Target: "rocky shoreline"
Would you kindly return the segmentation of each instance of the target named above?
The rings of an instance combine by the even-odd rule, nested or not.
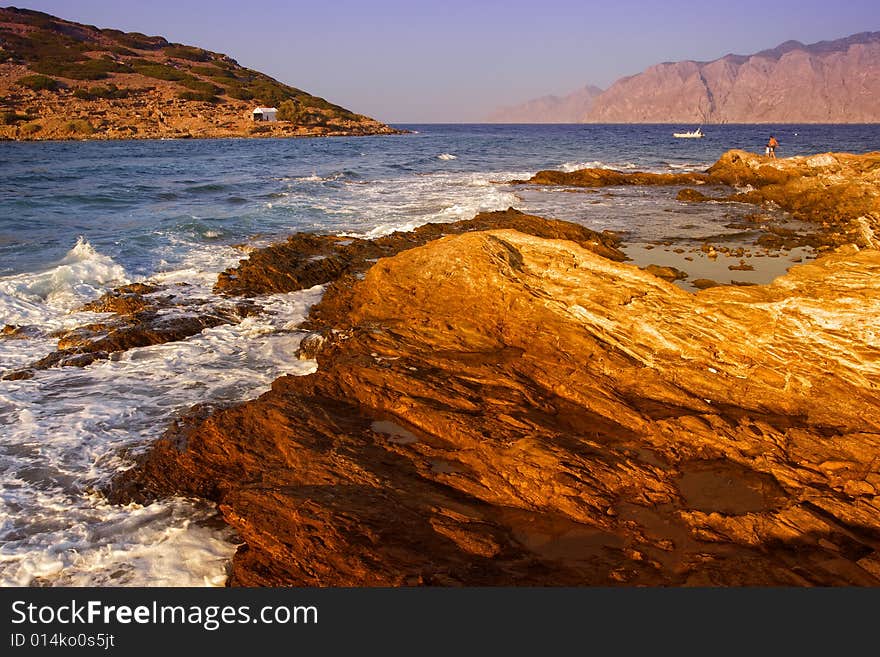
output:
[[[649,183],[698,186],[716,200],[776,204],[822,228],[824,254],[766,285],[721,285],[692,294],[626,261],[615,236],[510,210],[370,241],[301,235],[254,253],[216,283],[238,315],[247,312],[249,296],[329,284],[324,297],[310,312],[299,356],[319,361],[314,375],[280,378],[258,399],[221,410],[196,409],[178,422],[106,492],[112,502],[145,501],[179,493],[211,500],[244,542],[231,563],[231,585],[363,586],[380,585],[880,585],[880,253],[877,249],[879,154],[819,156],[776,161],[732,151],[704,174]],[[532,184],[596,184],[595,173],[537,174]],[[635,177],[610,184],[645,184]],[[139,303],[119,303],[141,313]]]

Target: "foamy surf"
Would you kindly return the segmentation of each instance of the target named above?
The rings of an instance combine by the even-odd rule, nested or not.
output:
[[[324,290],[320,288],[259,298],[264,311],[237,324],[214,327],[183,341],[134,349],[83,368],[38,370],[30,380],[0,381],[0,474],[4,483],[0,498],[0,585],[202,586],[224,584],[229,560],[237,544],[231,531],[216,519],[211,507],[174,497],[148,506],[113,507],[92,491],[107,483],[117,472],[130,466],[130,457],[146,449],[173,417],[196,403],[231,404],[258,395],[283,373],[302,374],[314,371],[315,363],[293,358],[302,335],[294,330]],[[43,333],[26,340],[0,340],[3,368],[23,366],[53,350],[57,339],[49,336],[48,326],[71,328],[101,317],[92,313],[66,313],[114,284],[128,281],[122,268],[81,239],[61,262],[47,272],[19,275],[0,280],[0,285],[14,309],[26,304],[26,319]],[[233,263],[238,250],[195,248],[184,258],[191,267],[159,273],[147,281],[171,285],[171,294],[209,298],[218,269]]]
[[[286,196],[274,203],[273,211],[295,215],[320,212],[324,215],[323,230],[347,236],[373,238],[399,230],[409,230],[430,222],[448,222],[471,218],[481,212],[505,209],[517,205],[519,198],[511,189],[493,182],[531,175],[520,171],[497,171],[484,173],[468,173],[436,172],[376,180],[367,185],[344,185],[319,201],[307,190],[291,185]]]
[[[449,153],[443,153],[439,155],[436,158],[441,160],[448,161],[457,159],[457,156],[454,155]]]
[[[560,170],[568,173],[584,169],[624,170],[632,170],[638,168],[633,162],[609,163],[597,160],[592,161],[570,161],[562,163],[559,167]]]
[[[58,312],[66,312],[87,301],[96,298],[107,285],[120,285],[130,282],[125,269],[111,258],[96,251],[83,236],[76,243],[64,257],[53,266],[43,272],[19,274],[0,278],[0,317],[5,324],[31,323],[44,317],[47,309]]]

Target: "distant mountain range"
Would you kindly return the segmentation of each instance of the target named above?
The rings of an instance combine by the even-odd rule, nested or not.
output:
[[[587,92],[598,88],[587,87],[564,97],[548,96],[494,111],[487,120],[494,122],[651,123],[880,123],[880,32],[864,32],[841,39],[805,45],[796,41],[788,41],[774,48],[751,55],[727,55],[711,62],[683,61],[657,64],[636,75],[622,78],[602,93]]]
[[[517,105],[500,108],[491,114],[488,120],[492,122],[503,123],[576,123],[585,122],[596,98],[604,91],[600,87],[588,85],[565,96],[548,95]]]

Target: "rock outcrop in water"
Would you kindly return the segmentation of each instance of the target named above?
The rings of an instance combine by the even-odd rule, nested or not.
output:
[[[36,371],[56,367],[84,367],[98,360],[107,359],[134,348],[180,341],[200,333],[206,329],[227,324],[233,324],[262,310],[257,304],[247,300],[221,301],[199,298],[183,299],[170,287],[136,283],[118,288],[85,305],[79,310],[100,313],[109,313],[105,319],[53,334],[58,341],[56,350],[26,367],[3,374],[2,379],[15,380],[31,378]],[[4,327],[2,338],[26,337],[29,331],[36,331],[36,327]]]
[[[609,259],[565,236],[526,234],[523,228],[449,234],[380,259],[361,276],[343,274],[309,315],[319,371],[306,377],[281,377],[261,398],[224,410],[185,417],[132,469],[118,479],[110,496],[117,501],[184,493],[212,500],[245,543],[232,561],[232,585],[708,585],[880,585],[880,251],[848,245],[765,286],[716,286],[693,295],[631,265]],[[277,286],[283,266],[297,279],[314,254],[291,242],[238,272],[255,286]],[[730,175],[742,165],[738,159],[708,175]],[[258,269],[274,270],[262,282]],[[230,292],[250,293],[250,283]],[[848,215],[845,193],[839,215]]]
[[[280,292],[296,291],[339,280],[355,281],[379,258],[389,256],[445,235],[487,229],[512,228],[533,235],[556,239],[566,239],[613,260],[621,261],[626,257],[617,247],[620,240],[611,232],[598,233],[581,226],[525,214],[512,209],[481,214],[472,219],[446,224],[429,223],[409,232],[397,232],[372,240],[303,233],[296,234],[283,243],[256,250],[238,266],[219,275],[214,292],[250,297]],[[30,379],[36,371],[56,367],[83,367],[134,348],[180,341],[213,327],[235,323],[262,310],[258,303],[247,300],[223,300],[181,297],[173,287],[137,283],[116,288],[79,310],[107,314],[107,318],[55,334],[58,339],[57,349],[25,368],[4,373],[3,379]],[[24,339],[37,327],[6,326],[0,333],[0,339]]]
[[[850,243],[877,248],[880,231],[880,153],[854,154],[840,153],[773,159],[740,150],[730,150],[704,173],[661,174],[637,172],[622,172],[604,169],[586,169],[570,172],[550,170],[539,172],[528,180],[511,181],[516,184],[559,185],[579,187],[597,187],[629,185],[703,186],[703,191],[686,188],[679,192],[678,199],[687,202],[722,201],[774,205],[790,213],[794,218],[818,224],[826,229],[825,242],[835,246]],[[715,186],[715,194],[706,193],[706,188]]]

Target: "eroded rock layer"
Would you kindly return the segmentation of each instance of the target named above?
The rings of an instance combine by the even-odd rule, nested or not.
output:
[[[138,466],[117,480],[112,499],[125,500],[180,493],[212,499],[245,543],[232,561],[232,585],[565,584],[879,585],[880,574],[880,252],[852,247],[793,270],[769,286],[715,287],[692,295],[633,266],[608,260],[568,240],[539,237],[508,229],[445,236],[376,263],[363,278],[332,286],[311,319],[326,339],[315,375],[279,378],[259,399],[206,416],[191,416],[164,436]]]

